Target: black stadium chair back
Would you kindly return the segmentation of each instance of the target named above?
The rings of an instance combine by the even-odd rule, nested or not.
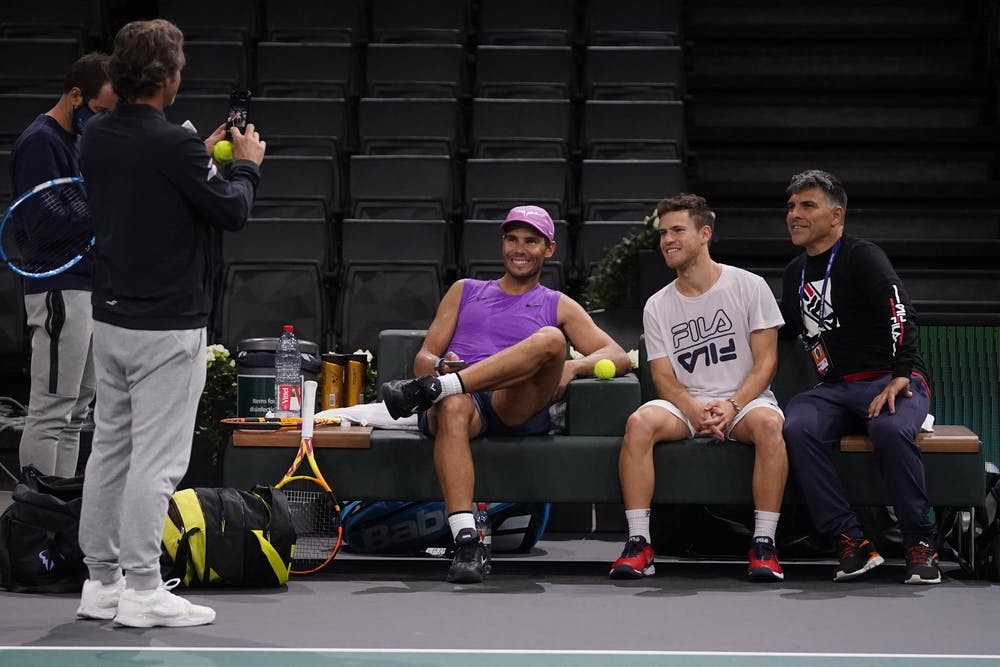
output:
[[[565,99],[535,100],[477,98],[473,100],[472,125],[473,156],[479,158],[567,158],[573,146],[572,111],[570,101]]]
[[[641,220],[652,211],[661,199],[681,193],[686,189],[686,179],[682,163],[678,160],[586,160],[582,161],[581,180],[581,198],[584,220]]]
[[[300,43],[262,42],[257,45],[257,87],[254,94],[264,97],[302,97],[343,98],[353,95],[356,68],[351,45],[341,43]]]
[[[0,72],[0,93],[44,93],[50,95],[52,100],[58,99],[62,92],[62,84],[66,74],[76,59],[83,55],[79,41],[71,38],[55,39],[27,38],[0,38],[0,63],[4,64]],[[41,114],[51,108],[51,102],[48,107],[39,111]]]
[[[367,40],[367,27],[364,9],[364,0],[297,0],[293,2],[286,0],[264,0],[265,22],[264,36],[267,41],[308,42],[336,42],[349,44]]]
[[[642,217],[627,221],[601,221],[589,220],[580,225],[578,230],[575,256],[577,260],[578,268],[583,276],[589,276],[595,265],[601,261],[610,249],[626,236],[643,230]],[[644,215],[648,215],[653,209],[649,209]]]
[[[576,38],[576,7],[578,3],[574,0],[547,0],[540,2],[536,0],[482,0],[480,10],[479,43],[495,45],[571,46]]]
[[[357,218],[408,219],[437,220],[450,218],[454,207],[453,172],[452,161],[448,156],[425,155],[394,155],[382,156],[355,155],[350,158],[349,174],[350,196],[352,201],[351,216]]]
[[[260,168],[261,176],[256,199],[281,202],[295,206],[303,201],[322,206],[323,213],[320,217],[329,219],[340,211],[339,171],[337,162],[332,156],[301,156],[275,155],[266,157]],[[262,211],[255,207],[256,215],[263,218]],[[284,215],[276,217],[291,217],[293,208]]]
[[[164,109],[164,113],[169,121],[178,124],[189,121],[194,125],[198,135],[203,138],[207,137],[220,125],[226,120],[229,98],[228,94],[186,94],[182,81],[182,90],[173,103]]]
[[[347,266],[343,284],[343,292],[338,307],[338,346],[342,352],[351,352],[358,348],[375,349],[380,331],[387,329],[426,329],[434,317],[442,292],[438,262],[377,262],[356,262]]]
[[[576,90],[576,70],[573,52],[569,46],[486,46],[478,46],[476,53],[476,80],[474,93],[476,97],[524,98],[543,99],[572,97]]]
[[[562,159],[469,159],[466,166],[466,219],[496,219],[504,217],[511,207],[526,204],[535,204],[544,207],[553,219],[564,219],[570,199],[569,192],[569,166],[567,161]]]
[[[324,218],[250,218],[244,228],[235,232],[222,232],[222,257],[225,264],[236,261],[311,260],[323,269],[330,266],[330,225]]]
[[[53,90],[45,94],[0,94],[0,148],[9,149],[27,126],[39,115],[44,113],[50,109],[54,103]],[[0,173],[0,178],[9,179],[9,172]]]
[[[258,36],[259,17],[256,8],[258,3],[250,2],[232,2],[228,0],[158,0],[159,15],[177,25],[183,31],[185,40],[185,50],[189,42],[207,39],[233,39],[245,44]]]
[[[665,100],[680,99],[684,88],[683,75],[683,55],[680,47],[635,47],[587,46],[585,55],[584,74],[585,95],[589,99],[632,99]]]
[[[445,220],[404,220],[347,218],[341,222],[341,255],[346,266],[359,261],[428,261],[437,263],[442,277],[455,266],[454,246],[449,225]]]
[[[403,43],[440,43],[465,44],[468,35],[470,3],[465,0],[371,0],[372,38],[374,42]]]
[[[620,46],[671,46],[679,44],[678,36],[682,27],[682,0],[588,0],[586,14],[587,43],[591,45]]]
[[[415,154],[449,155],[454,156],[464,143],[461,138],[460,105],[455,99],[414,98],[362,98],[359,103],[358,119],[361,153],[369,155]]]
[[[231,262],[226,266],[223,293],[220,306],[220,338],[229,349],[236,349],[237,342],[250,338],[274,336],[286,324],[293,325],[300,339],[315,341],[325,350],[327,346],[326,300],[321,268],[316,261],[269,261],[265,262]]]
[[[685,133],[683,101],[615,101],[589,100],[585,102],[583,125],[583,150],[586,158],[603,159],[676,159],[682,157]]]
[[[248,88],[246,50],[243,43],[237,40],[205,41],[185,41],[184,48],[186,63],[182,75],[182,90],[188,94],[220,94],[228,96],[231,91]],[[222,109],[223,115],[227,109]]]
[[[274,98],[260,97],[253,100],[249,119],[259,128],[268,144],[268,155],[287,154],[312,155],[330,155],[338,158],[344,151],[353,148],[352,143],[353,132],[350,128],[350,115],[346,100],[331,98]]]
[[[454,98],[464,95],[467,90],[467,67],[465,51],[460,44],[412,44],[372,43],[367,46],[367,97],[415,97]]]
[[[70,38],[83,45],[89,38],[103,36],[106,10],[91,3],[78,0],[47,0],[43,2],[32,2],[24,0],[8,0],[0,3],[0,38]]]

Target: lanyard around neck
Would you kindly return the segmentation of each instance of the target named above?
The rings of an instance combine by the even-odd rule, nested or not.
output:
[[[826,303],[825,298],[833,263],[839,249],[841,239],[838,239],[831,249],[826,267],[820,295],[820,301],[818,321],[817,323],[820,330],[823,329],[822,323],[825,316],[825,307]],[[804,310],[804,292],[806,272],[806,268],[808,260],[808,256],[804,254],[802,265],[799,292],[800,310]]]

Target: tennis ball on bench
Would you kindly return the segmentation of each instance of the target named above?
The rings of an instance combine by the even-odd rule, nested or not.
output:
[[[215,145],[213,149],[213,158],[220,163],[227,163],[232,161],[233,157],[232,151],[233,147],[232,142],[228,140],[220,140]]]
[[[616,374],[616,368],[614,363],[608,359],[601,359],[594,365],[594,375],[600,379],[605,380],[613,378]]]

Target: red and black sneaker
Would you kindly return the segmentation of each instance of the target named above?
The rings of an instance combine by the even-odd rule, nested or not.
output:
[[[845,534],[841,534],[836,538],[838,555],[840,563],[834,575],[834,581],[845,581],[853,579],[882,564],[884,560],[869,540],[863,537],[855,538]]]
[[[754,582],[770,582],[783,581],[784,577],[782,568],[777,557],[777,551],[773,541],[770,537],[756,537],[749,550],[748,579]]]
[[[630,536],[626,543],[621,556],[612,565],[609,575],[611,579],[637,579],[655,574],[653,549],[642,536]]]

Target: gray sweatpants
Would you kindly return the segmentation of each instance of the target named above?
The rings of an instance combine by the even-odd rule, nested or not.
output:
[[[161,581],[159,562],[163,525],[170,496],[188,467],[197,409],[206,378],[206,329],[162,331],[130,330],[95,321],[94,335],[97,393],[93,447],[86,467],[79,538],[91,579],[110,584],[126,573],[129,587],[144,590],[156,588]]]
[[[90,290],[62,290],[25,295],[24,300],[28,325],[31,332],[30,390],[26,420],[19,447],[19,461],[21,468],[33,464],[42,474],[70,477],[76,474],[81,428],[94,396],[95,384],[92,345],[93,322]]]

